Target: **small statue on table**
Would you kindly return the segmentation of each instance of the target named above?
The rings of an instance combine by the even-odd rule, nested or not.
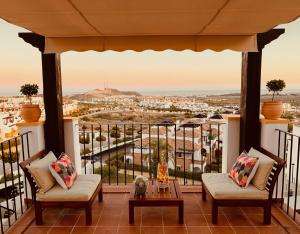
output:
[[[135,195],[138,196],[145,196],[145,194],[147,189],[147,185],[148,179],[145,177],[141,175],[140,175],[138,176],[137,176],[134,183],[135,183]]]

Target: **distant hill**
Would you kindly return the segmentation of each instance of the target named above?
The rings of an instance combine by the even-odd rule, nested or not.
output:
[[[133,91],[121,91],[116,89],[106,88],[104,90],[96,89],[92,90],[82,94],[78,94],[72,95],[69,97],[72,99],[83,101],[90,101],[90,100],[104,97],[109,96],[118,96],[122,95],[131,96],[141,96],[141,94],[137,92]]]

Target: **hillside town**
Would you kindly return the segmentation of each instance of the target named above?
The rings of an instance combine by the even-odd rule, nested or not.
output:
[[[82,120],[81,123],[94,121],[95,122],[109,123],[114,122],[149,122],[162,121],[166,118],[170,118],[175,121],[182,120],[187,117],[191,118],[194,114],[203,113],[209,118],[217,114],[239,114],[239,98],[238,94],[227,95],[193,96],[144,96],[136,92],[124,91],[107,88],[103,90],[97,89],[81,94],[67,95],[64,98],[63,111],[65,116],[69,116],[78,117]],[[18,131],[16,124],[22,121],[20,117],[20,105],[27,102],[24,96],[13,96],[9,97],[0,97],[0,140],[3,141],[16,135]],[[284,95],[284,117],[289,119],[295,125],[299,125],[300,109],[299,105],[300,95]],[[33,98],[33,103],[39,104],[42,112],[42,119],[44,115],[43,98],[40,94],[39,96]],[[268,98],[263,96],[262,98]]]

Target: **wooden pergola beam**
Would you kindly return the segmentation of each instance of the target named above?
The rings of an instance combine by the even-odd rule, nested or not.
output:
[[[44,126],[45,134],[45,149],[48,151],[52,150],[57,157],[64,151],[64,133],[63,110],[63,103],[62,92],[61,75],[60,54],[44,54],[45,42],[45,37],[34,33],[19,33],[19,37],[20,37],[26,42],[32,45],[33,47],[38,48],[41,53],[42,64],[43,84],[43,92],[45,112],[45,128]]]
[[[273,29],[271,30],[257,35],[258,52],[248,52],[242,53],[242,62],[241,85],[240,112],[240,151],[247,150],[247,151],[252,147],[260,148],[260,100],[261,78],[262,51],[265,46],[275,40],[286,31],[283,29]]]

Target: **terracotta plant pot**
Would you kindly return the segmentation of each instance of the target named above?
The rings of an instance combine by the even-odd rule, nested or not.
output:
[[[283,106],[281,101],[269,101],[267,102],[263,102],[262,109],[262,113],[266,119],[274,120],[278,119],[282,116],[283,112]]]
[[[22,118],[25,122],[37,122],[39,119],[41,115],[41,110],[38,104],[23,104],[21,108],[21,112],[20,114]]]

